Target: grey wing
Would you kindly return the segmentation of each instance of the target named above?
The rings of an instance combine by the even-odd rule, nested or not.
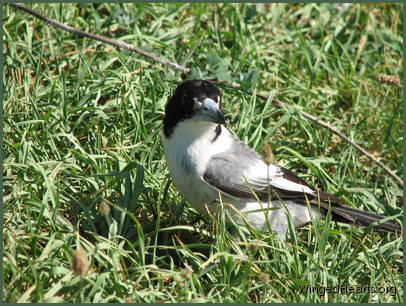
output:
[[[267,201],[268,196],[272,199],[290,200],[294,199],[304,201],[314,198],[315,194],[308,184],[288,170],[272,164],[268,167],[263,161],[261,156],[239,140],[236,139],[231,150],[214,156],[210,161],[208,166],[202,178],[209,184],[223,192],[234,197],[255,199],[255,195],[263,201]]]

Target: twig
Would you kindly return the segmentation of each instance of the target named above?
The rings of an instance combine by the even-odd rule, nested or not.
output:
[[[56,21],[45,16],[25,6],[20,3],[10,3],[9,5],[16,8],[24,11],[54,26],[74,34],[93,39],[112,45],[118,47],[127,49],[138,53],[144,56],[171,68],[175,70],[180,71],[186,74],[190,72],[190,69],[171,62],[163,58],[157,56],[124,42],[119,41],[100,36],[82,31]]]
[[[326,128],[347,142],[363,154],[368,157],[371,161],[379,166],[383,169],[391,176],[403,187],[403,180],[391,170],[386,166],[378,159],[364,149],[341,132],[329,124],[306,112],[301,110],[297,111],[304,117],[316,123],[321,126]],[[294,106],[284,103],[273,98],[273,101],[277,107],[285,109],[290,109],[294,108]],[[232,88],[239,90],[241,89],[238,83],[227,84],[223,82],[213,82],[211,83],[220,84]],[[269,99],[265,96],[260,94],[256,94],[257,97],[263,100]]]

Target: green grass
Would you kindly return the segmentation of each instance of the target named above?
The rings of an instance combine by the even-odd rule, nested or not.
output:
[[[328,221],[316,222],[293,232],[285,243],[266,233],[246,232],[241,242],[233,242],[222,221],[225,215],[201,217],[180,195],[172,185],[164,160],[160,136],[164,107],[172,91],[181,80],[180,74],[133,53],[64,32],[10,7],[4,6],[4,107],[4,225],[3,229],[4,267],[4,302],[344,302],[403,302],[402,237],[369,229],[340,225]],[[309,182],[341,196],[350,205],[401,219],[402,188],[381,169],[325,129],[303,118],[295,111],[284,111],[256,98],[254,92],[270,95],[306,111],[338,128],[400,175],[402,171],[402,88],[377,82],[380,74],[403,76],[402,41],[402,6],[398,4],[354,4],[343,10],[340,5],[322,4],[235,5],[165,4],[28,4],[38,12],[82,30],[119,39],[191,68],[191,78],[215,79],[240,83],[246,92],[223,88],[223,108],[232,131],[257,151],[267,142],[271,147],[276,162],[291,169]],[[323,288],[329,286],[380,286],[389,291],[376,293],[304,293],[299,288],[307,285]],[[72,271],[72,253],[79,245],[88,251],[90,272],[82,278]],[[107,202],[111,210],[105,216],[100,210]]]

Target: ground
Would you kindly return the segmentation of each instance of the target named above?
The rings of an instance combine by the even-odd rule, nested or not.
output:
[[[165,103],[182,77],[181,73],[134,53],[62,31],[10,6],[3,6],[3,110],[4,114],[3,167],[3,289],[5,302],[378,302],[403,302],[403,266],[402,237],[368,229],[340,225],[329,221],[315,222],[291,233],[285,243],[266,233],[248,232],[238,243],[231,238],[223,221],[224,216],[200,216],[181,196],[172,185],[163,156],[160,134]],[[123,41],[192,69],[187,78],[202,78],[240,84],[242,91],[221,86],[223,93],[222,106],[231,131],[260,153],[263,145],[268,144],[272,150],[274,162],[291,169],[309,182],[339,196],[352,206],[402,220],[402,186],[378,166],[331,132],[299,115],[297,110],[303,110],[334,126],[375,156],[398,175],[403,176],[402,147],[403,6],[396,4],[185,4],[26,4],[40,13],[81,30]],[[295,107],[289,111],[277,108],[272,97]],[[400,85],[385,83],[382,74],[400,80]],[[271,97],[266,101],[256,98],[255,92]]]

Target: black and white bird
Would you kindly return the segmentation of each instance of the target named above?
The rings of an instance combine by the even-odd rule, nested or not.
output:
[[[315,219],[323,218],[330,208],[333,220],[341,222],[366,226],[383,219],[383,216],[363,211],[344,205],[342,200],[321,190],[313,188],[303,180],[288,170],[275,164],[266,164],[260,155],[230,133],[224,125],[225,119],[219,107],[221,91],[206,80],[188,80],[179,85],[166,106],[163,128],[162,139],[168,168],[174,184],[184,197],[200,212],[217,211],[220,197],[222,202],[232,204],[233,208],[226,206],[237,222],[242,222],[243,217],[252,226],[261,232],[271,230],[280,234],[284,240],[288,227],[287,210],[296,228]],[[374,228],[391,232],[400,232],[400,226],[392,221],[385,221]]]

